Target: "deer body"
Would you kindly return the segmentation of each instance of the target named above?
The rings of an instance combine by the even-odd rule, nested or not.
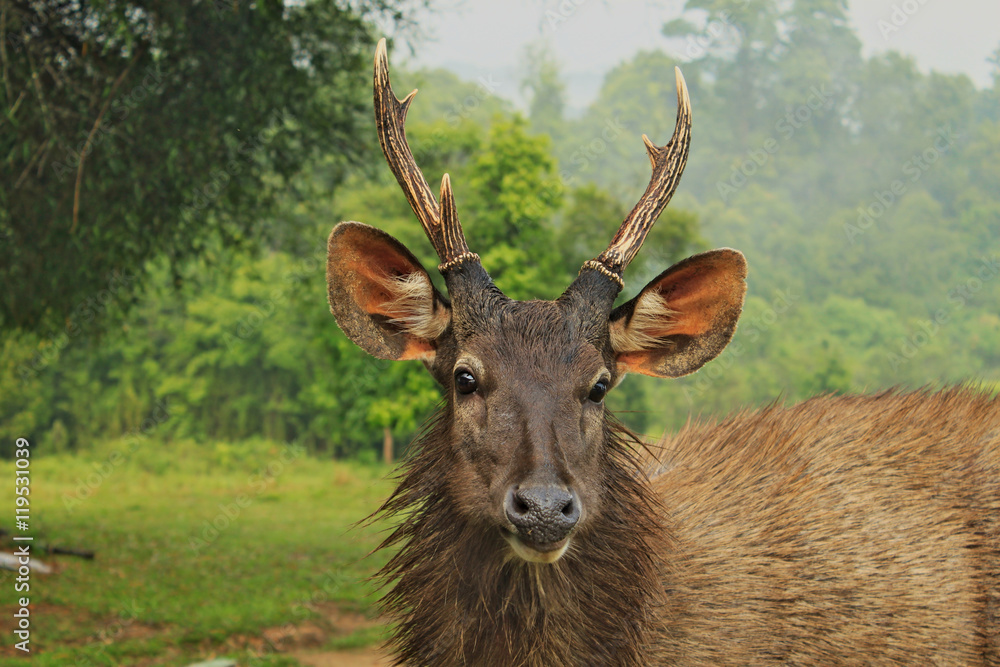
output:
[[[396,639],[406,665],[925,665],[999,665],[1000,657],[1000,401],[956,389],[947,392],[816,398],[797,406],[740,414],[719,425],[691,425],[656,449],[657,458],[640,463],[612,446],[607,485],[616,502],[590,534],[579,535],[577,548],[552,565],[524,563],[506,553],[500,536],[464,516],[450,489],[455,481],[437,471],[457,468],[435,424],[387,511],[428,503],[393,536],[406,544],[385,572],[399,581],[388,597],[388,609],[402,620]]]
[[[739,415],[718,426],[692,426],[664,444],[663,464],[653,480],[674,543],[664,556],[666,602],[661,620],[664,665],[779,664],[998,665],[1000,656],[1000,403],[983,396],[956,390],[945,392],[812,399],[795,407]]]
[[[678,123],[670,143],[660,148],[644,137],[654,175],[649,186],[603,254],[584,264],[577,278],[556,301],[513,302],[497,288],[465,241],[447,174],[436,199],[414,162],[402,128],[413,94],[399,102],[390,88],[384,40],[375,54],[376,124],[385,157],[439,256],[450,299],[439,293],[412,253],[386,233],[356,222],[341,222],[330,235],[327,273],[331,311],[346,334],[371,354],[388,359],[420,359],[445,390],[445,404],[415,444],[397,489],[380,511],[399,523],[384,545],[399,548],[381,574],[391,586],[382,604],[396,625],[391,643],[397,664],[558,666],[607,665],[862,665],[881,664],[1000,665],[1000,401],[969,391],[816,398],[797,406],[740,414],[719,425],[691,425],[641,459],[637,439],[605,410],[604,397],[628,372],[671,378],[693,372],[720,353],[734,333],[745,293],[746,260],[738,251],[723,248],[691,257],[662,272],[633,299],[614,308],[626,268],[674,191],[689,152],[691,110],[686,88],[678,70]]]

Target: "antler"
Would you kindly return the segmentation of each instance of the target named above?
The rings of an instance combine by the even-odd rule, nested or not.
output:
[[[679,68],[675,67],[678,106],[675,129],[671,140],[663,147],[655,146],[644,133],[643,138],[652,167],[652,177],[642,197],[625,219],[608,248],[597,258],[584,263],[584,268],[593,268],[623,286],[622,274],[625,268],[637,254],[647,234],[671,198],[678,184],[688,157],[691,133],[691,111],[690,100],[684,78]]]
[[[416,163],[406,141],[404,126],[407,110],[418,90],[413,91],[402,100],[398,100],[392,90],[389,78],[386,39],[379,40],[375,56],[374,79],[374,100],[376,125],[381,146],[386,159],[410,204],[442,262],[438,269],[443,272],[467,260],[479,260],[479,256],[469,251],[458,217],[448,173],[443,176],[441,185],[440,206]]]

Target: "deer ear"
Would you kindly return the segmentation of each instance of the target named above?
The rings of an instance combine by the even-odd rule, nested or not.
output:
[[[327,271],[328,296],[331,310],[341,328],[350,339],[367,352],[379,358],[397,360],[410,359],[433,360],[436,352],[437,340],[450,325],[451,313],[449,303],[434,287],[426,271],[410,251],[392,236],[371,226],[355,222],[342,222],[336,226],[329,237]]]
[[[637,297],[615,309],[611,314],[609,328],[612,347],[616,356],[619,374],[634,372],[661,377],[679,377],[693,372],[720,353],[732,338],[743,304],[746,288],[746,260],[740,252],[729,249],[719,249],[693,256],[676,264],[649,283]]]

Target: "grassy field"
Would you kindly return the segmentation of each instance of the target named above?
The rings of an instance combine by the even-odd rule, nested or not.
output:
[[[314,459],[294,447],[263,442],[236,445],[183,443],[109,443],[85,457],[55,455],[31,460],[31,531],[38,547],[46,544],[91,549],[97,554],[93,561],[64,556],[41,557],[57,569],[52,575],[34,574],[31,583],[32,661],[38,665],[183,665],[215,657],[235,658],[242,665],[295,665],[294,652],[303,648],[330,649],[369,645],[382,638],[384,631],[374,619],[375,592],[367,579],[384,561],[385,555],[367,556],[382,536],[385,525],[354,526],[378,506],[392,488],[388,468]],[[14,572],[2,571],[1,662],[24,665],[13,648]],[[1,462],[1,497],[8,516],[0,525],[13,529],[13,464]]]

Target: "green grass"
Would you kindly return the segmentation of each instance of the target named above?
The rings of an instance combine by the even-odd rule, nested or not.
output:
[[[33,575],[30,594],[32,605],[32,657],[37,665],[183,665],[213,656],[240,658],[262,653],[253,665],[295,665],[275,652],[263,638],[266,629],[307,623],[324,628],[327,647],[359,647],[382,639],[385,630],[367,625],[340,632],[335,626],[338,614],[374,616],[375,592],[367,578],[386,560],[384,555],[367,556],[383,535],[384,525],[354,526],[379,505],[391,489],[387,468],[315,459],[281,445],[259,442],[238,446],[143,442],[135,452],[122,442],[108,444],[87,457],[60,455],[31,460],[31,531],[37,543],[94,549],[98,556],[93,562],[65,556],[43,557],[60,569],[55,575]],[[13,663],[11,601],[15,574],[0,572],[4,604],[0,625],[4,638],[0,660]],[[13,515],[13,464],[2,461],[0,472],[3,505]]]

